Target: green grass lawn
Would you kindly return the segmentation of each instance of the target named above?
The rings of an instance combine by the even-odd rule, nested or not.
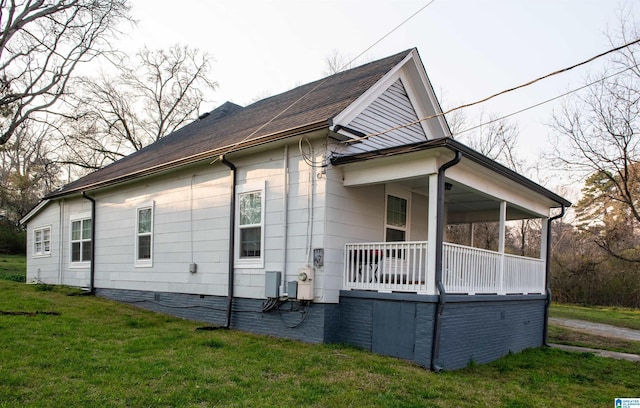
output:
[[[25,282],[26,272],[26,257],[23,255],[12,255],[0,254],[0,279],[6,280],[10,280],[20,282]]]
[[[380,406],[385,407],[610,407],[615,397],[636,397],[640,386],[640,364],[542,348],[508,356],[491,364],[437,374],[401,360],[376,355],[341,345],[314,345],[227,330],[209,331],[196,330],[201,324],[150,312],[92,296],[68,296],[79,293],[75,289],[23,284],[0,279],[0,406],[200,407],[211,406],[273,407],[279,406],[344,407]]]

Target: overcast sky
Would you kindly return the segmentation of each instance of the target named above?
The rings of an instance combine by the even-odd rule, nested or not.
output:
[[[165,48],[174,43],[186,44],[206,51],[216,59],[211,74],[220,86],[211,98],[210,110],[228,100],[244,106],[256,99],[285,91],[295,86],[323,77],[327,68],[325,59],[334,49],[344,56],[355,57],[430,1],[328,1],[322,0],[271,1],[133,0],[133,15],[140,23],[125,36],[120,48],[132,52],[146,44],[149,48]],[[417,47],[434,88],[446,107],[471,102],[581,61],[611,48],[606,32],[615,33],[619,26],[621,9],[625,6],[628,16],[640,16],[640,1],[594,0],[436,0],[417,15],[365,54],[355,65],[387,56],[412,47]],[[481,105],[484,111],[507,114],[556,96],[581,85],[588,74],[599,72],[605,59]],[[549,129],[542,124],[549,121],[554,104],[549,104],[510,118],[519,126],[523,153],[544,147]],[[469,117],[477,114],[478,108],[468,112]]]

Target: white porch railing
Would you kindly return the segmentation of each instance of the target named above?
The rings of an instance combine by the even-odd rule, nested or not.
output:
[[[545,293],[545,270],[544,260],[511,255],[448,243],[443,244],[443,283],[447,293],[458,294],[512,294]],[[344,263],[344,289],[354,289],[375,290],[381,292],[414,292],[427,294],[428,279],[435,280],[435,276],[427,277],[427,242],[368,243],[346,244]]]
[[[390,292],[395,291],[425,293],[427,289],[426,278],[427,242],[384,242],[380,243],[368,243],[346,244],[345,249],[344,268],[344,287],[350,289],[357,289],[376,290],[382,292]]]

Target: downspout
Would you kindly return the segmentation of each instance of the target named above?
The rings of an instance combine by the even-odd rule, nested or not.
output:
[[[64,229],[64,206],[65,200],[64,198],[59,201],[59,223],[58,252],[59,256],[58,263],[58,284],[62,286],[63,280],[62,272],[63,268],[63,251]]]
[[[228,293],[227,298],[226,321],[224,328],[230,328],[231,324],[232,310],[233,300],[235,260],[234,248],[235,240],[235,218],[236,196],[236,183],[237,179],[236,166],[232,163],[228,161],[224,155],[220,155],[221,162],[227,166],[231,170],[230,201],[229,240],[229,246],[228,263],[229,267],[228,274]]]
[[[92,233],[91,246],[90,274],[90,280],[89,293],[94,295],[95,291],[95,287],[94,283],[95,279],[95,257],[96,227],[96,204],[95,199],[89,196],[83,190],[82,195],[83,197],[91,202],[91,222],[92,228],[91,235]]]
[[[442,282],[443,268],[443,256],[444,224],[443,226],[444,212],[445,171],[449,168],[459,163],[462,157],[462,153],[456,150],[456,156],[450,161],[445,163],[439,167],[437,175],[437,200],[436,243],[435,245],[436,249],[435,260],[436,285],[438,290],[438,302],[434,319],[434,329],[432,342],[431,369],[435,372],[440,372],[443,368],[438,363],[440,350],[441,328],[442,316],[446,302],[446,291]]]
[[[561,208],[561,213],[547,220],[547,235],[546,248],[545,271],[546,297],[544,320],[543,339],[543,343],[545,346],[549,346],[548,341],[548,325],[549,313],[552,297],[550,286],[550,271],[551,249],[552,232],[551,225],[552,221],[563,217],[565,213],[565,207],[563,204]]]

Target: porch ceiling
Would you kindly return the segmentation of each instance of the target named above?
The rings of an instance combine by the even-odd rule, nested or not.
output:
[[[499,222],[500,200],[489,196],[469,187],[451,180],[445,180],[452,187],[445,191],[445,201],[447,208],[447,220],[448,224],[475,222]],[[540,216],[532,212],[527,211],[508,202],[507,207],[507,220],[517,220],[535,218],[539,218]],[[403,180],[400,184],[419,194],[428,196],[428,182],[423,178],[414,178],[416,179]]]

